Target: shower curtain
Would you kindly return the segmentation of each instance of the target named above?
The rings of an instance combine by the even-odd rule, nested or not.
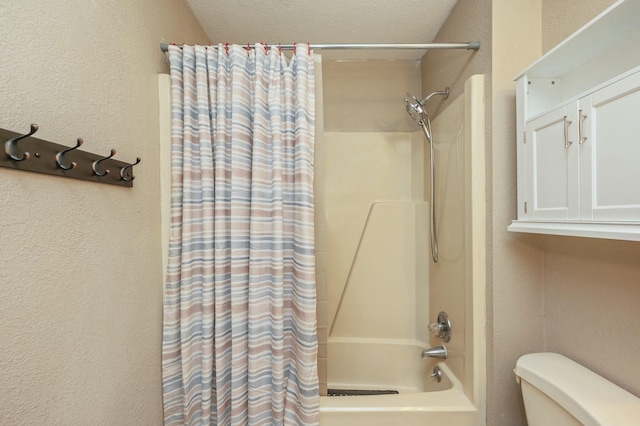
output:
[[[314,61],[306,45],[300,45],[290,61],[277,49],[257,44],[250,50],[234,45],[169,47],[171,75],[172,150],[171,231],[167,279],[164,296],[163,352],[162,357],[165,425],[318,425],[319,409],[317,366],[316,305],[314,251],[313,169],[315,112]]]

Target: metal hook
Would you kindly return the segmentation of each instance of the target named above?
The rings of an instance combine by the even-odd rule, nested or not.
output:
[[[5,154],[13,160],[16,161],[22,161],[26,160],[30,158],[30,154],[25,151],[21,158],[16,155],[17,149],[17,144],[20,140],[30,136],[37,132],[40,127],[36,124],[31,124],[30,132],[29,133],[9,140],[5,142]]]
[[[110,170],[105,170],[102,174],[99,170],[98,167],[100,162],[104,161],[111,158],[116,154],[116,150],[111,148],[111,152],[109,156],[96,160],[92,163],[92,169],[95,175],[101,177],[105,176],[110,173]]]
[[[132,169],[133,167],[141,162],[141,158],[137,156],[136,162],[127,166],[122,168],[120,172],[120,175],[123,181],[133,181],[135,178],[132,173]],[[127,174],[126,170],[130,168],[130,172],[131,173]]]
[[[58,165],[61,169],[66,170],[70,170],[76,167],[78,163],[73,162],[68,166],[64,165],[63,162],[65,154],[80,147],[84,142],[82,138],[78,138],[76,146],[68,148],[57,153],[55,157]]]

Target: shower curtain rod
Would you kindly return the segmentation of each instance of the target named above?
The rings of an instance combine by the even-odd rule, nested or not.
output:
[[[456,49],[479,50],[480,46],[480,41],[471,41],[473,42],[455,43],[438,43],[416,44],[402,44],[390,43],[386,44],[382,43],[362,44],[314,44],[310,44],[311,49],[351,50],[360,49],[445,49]],[[284,50],[291,50],[295,49],[295,45],[278,45],[278,47]],[[161,42],[160,47],[163,52],[167,52],[169,44]]]

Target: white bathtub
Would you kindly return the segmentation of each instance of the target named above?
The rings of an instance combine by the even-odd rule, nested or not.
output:
[[[476,408],[467,397],[459,380],[453,375],[445,363],[421,359],[421,352],[426,347],[416,342],[385,340],[341,339],[330,339],[328,343],[329,360],[328,377],[328,387],[338,389],[351,389],[398,390],[400,394],[386,395],[320,397],[320,426],[391,426],[395,425],[410,426],[416,425],[459,426],[473,425],[477,412]],[[429,376],[436,364],[442,369],[443,377],[439,384]]]

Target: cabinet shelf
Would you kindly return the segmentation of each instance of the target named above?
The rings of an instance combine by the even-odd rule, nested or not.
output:
[[[515,220],[507,229],[512,232],[529,233],[595,238],[614,239],[619,240],[636,241],[640,241],[640,226],[636,224],[624,223],[582,222],[545,222],[523,221]]]
[[[637,166],[640,150],[636,135],[636,111],[640,110],[640,24],[640,0],[620,0],[526,69],[516,77],[518,200],[518,217],[508,229],[512,231],[640,241],[640,170]]]
[[[526,98],[527,116],[531,117],[581,94],[599,84],[620,75],[640,64],[640,2],[631,0],[620,0],[532,64],[516,77],[516,81],[522,80],[526,85]]]

